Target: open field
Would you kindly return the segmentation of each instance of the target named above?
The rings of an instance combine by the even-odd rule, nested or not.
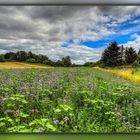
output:
[[[134,69],[130,67],[118,68],[106,68],[108,69],[103,68],[95,67],[95,69],[101,71],[111,73],[123,78],[136,83],[140,84],[140,69]]]
[[[96,70],[92,68],[84,68],[63,68],[41,69],[13,69],[15,70],[8,69],[0,70],[0,132],[140,132],[140,89],[138,85],[135,85],[114,75]]]
[[[24,63],[18,62],[0,62],[0,69],[1,69],[5,68],[3,69],[7,68],[5,69],[18,68],[47,68],[48,66],[39,65],[31,64]]]

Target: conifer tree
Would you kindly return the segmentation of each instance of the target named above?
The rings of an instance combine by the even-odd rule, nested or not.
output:
[[[126,64],[132,64],[137,58],[137,54],[135,50],[133,49],[135,48],[130,47],[128,48],[126,48],[125,55],[125,60]]]
[[[112,42],[104,51],[101,58],[101,62],[107,66],[118,66],[122,64],[122,53],[121,55],[122,51],[120,46],[118,46],[117,42]]]

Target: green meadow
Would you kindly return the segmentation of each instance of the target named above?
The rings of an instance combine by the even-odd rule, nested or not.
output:
[[[59,68],[55,67],[56,68],[44,69],[0,69],[0,133],[11,132],[24,132],[33,133],[37,132],[41,133],[50,132],[119,132],[140,132],[140,88],[138,85],[112,74],[88,67]]]

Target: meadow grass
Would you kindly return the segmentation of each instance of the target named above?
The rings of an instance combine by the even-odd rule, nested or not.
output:
[[[25,132],[32,133],[37,132],[41,133],[48,132],[140,132],[140,88],[120,78],[111,74],[99,71],[92,68],[76,67],[78,68],[62,68],[40,69],[0,69],[0,132]]]
[[[41,65],[37,64],[39,65],[33,64],[31,64],[19,62],[0,62],[0,69],[9,69],[13,68],[11,69],[16,68],[22,68],[20,69],[27,68],[47,68],[50,66]]]
[[[122,68],[105,68],[95,67],[95,69],[103,72],[111,73],[123,78],[128,80],[132,82],[134,82],[140,84],[140,69],[134,69],[130,67]]]

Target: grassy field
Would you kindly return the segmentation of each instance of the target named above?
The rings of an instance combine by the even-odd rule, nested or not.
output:
[[[118,76],[133,82],[140,84],[140,69],[135,69],[131,67],[127,67],[117,68],[105,68],[107,69],[103,68],[95,67],[95,69],[101,71],[114,74]]]
[[[5,68],[3,69],[7,68],[5,69],[16,68],[46,68],[49,66],[40,65],[30,64],[18,62],[1,62],[0,65],[0,69],[1,69]]]
[[[91,68],[75,68],[62,68],[40,69],[0,69],[0,132],[38,132],[42,133],[47,132],[140,132],[140,90],[139,86],[131,83],[127,81],[112,74],[107,73]]]

